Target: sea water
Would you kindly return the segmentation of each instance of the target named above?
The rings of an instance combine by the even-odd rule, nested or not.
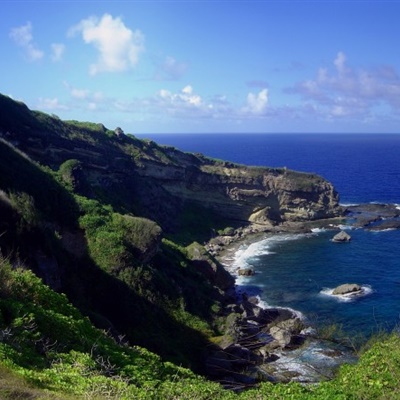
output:
[[[351,242],[343,244],[334,243],[330,240],[334,233],[329,230],[316,230],[308,234],[293,234],[267,235],[253,243],[244,245],[236,251],[231,260],[232,267],[252,267],[256,272],[255,276],[242,278],[237,282],[242,290],[260,297],[264,304],[292,308],[316,325],[339,324],[347,333],[368,335],[381,329],[392,330],[400,323],[400,230],[372,232],[345,226],[352,238]],[[319,174],[333,183],[340,196],[342,204],[354,204],[375,202],[400,204],[400,135],[371,134],[191,134],[144,135],[160,144],[171,145],[183,151],[202,153],[207,156],[249,165],[280,167]],[[331,295],[332,289],[343,283],[359,283],[363,288],[363,295],[354,297],[337,297]]]

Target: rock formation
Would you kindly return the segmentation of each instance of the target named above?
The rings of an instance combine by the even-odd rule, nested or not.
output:
[[[339,197],[331,183],[317,175],[297,172],[282,168],[250,167],[211,159],[199,154],[187,154],[172,147],[160,146],[151,141],[140,140],[126,133],[121,141],[122,130],[117,128],[114,132],[99,124],[60,120],[35,112],[5,96],[1,96],[0,105],[5,109],[11,109],[14,118],[0,120],[0,131],[8,133],[8,140],[33,159],[56,170],[65,162],[72,159],[79,161],[82,175],[88,185],[84,194],[100,193],[105,201],[117,208],[127,208],[135,204],[138,215],[154,220],[167,232],[179,228],[178,220],[183,211],[195,207],[203,209],[229,221],[235,226],[251,224],[268,226],[288,221],[304,221],[341,216],[343,211],[339,204]]]
[[[344,295],[352,293],[356,294],[362,291],[362,287],[360,285],[356,284],[342,284],[334,289],[332,294],[335,295]]]
[[[342,243],[344,242],[348,242],[351,240],[351,236],[346,232],[345,231],[341,231],[335,235],[332,240],[334,242]]]

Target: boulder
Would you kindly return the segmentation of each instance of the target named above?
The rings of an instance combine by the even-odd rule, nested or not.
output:
[[[334,289],[332,293],[334,295],[343,295],[353,293],[357,293],[362,291],[362,287],[360,285],[356,284],[342,284]]]
[[[278,322],[278,323],[270,328],[270,333],[277,343],[279,347],[284,348],[291,344],[293,338],[299,334],[304,327],[304,325],[300,318],[296,317],[296,318],[286,320]]]
[[[244,269],[239,268],[237,271],[238,275],[241,276],[251,276],[255,274],[254,270],[250,268],[242,268]]]
[[[335,242],[343,243],[344,242],[348,242],[351,240],[351,236],[346,232],[345,231],[341,231],[333,237],[332,241]]]

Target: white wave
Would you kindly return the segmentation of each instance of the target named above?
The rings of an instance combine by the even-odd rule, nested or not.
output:
[[[286,235],[279,235],[261,240],[257,242],[252,243],[249,245],[241,245],[234,255],[232,264],[231,269],[235,271],[239,268],[252,268],[252,262],[255,258],[269,254],[274,254],[271,250],[271,246],[275,243],[290,240],[294,240],[301,235],[292,235],[288,234]]]
[[[313,233],[318,233],[325,232],[328,230],[325,228],[312,228],[311,231]]]
[[[355,229],[350,225],[346,224],[333,225],[335,224],[332,224],[328,225],[332,228],[334,228],[342,230],[351,230]]]
[[[305,315],[301,312],[297,310],[293,309],[289,307],[273,306],[268,303],[264,300],[258,295],[254,297],[256,297],[258,301],[257,305],[261,308],[266,309],[273,309],[284,310],[288,310],[296,317],[302,320],[304,320],[306,319]]]
[[[397,228],[388,228],[384,229],[374,229],[370,230],[370,232],[375,233],[385,232],[397,230]]]
[[[257,304],[260,308],[265,309],[271,308],[270,307],[270,306],[266,301],[261,299],[260,296],[256,296],[258,300],[258,304]]]
[[[400,210],[400,204],[394,204],[396,207],[396,209]]]
[[[339,203],[340,206],[347,207],[358,206],[361,204],[357,203]]]
[[[235,253],[233,257],[233,261],[230,268],[231,272],[235,272],[238,268],[242,269],[247,268],[253,268],[252,261],[258,257],[270,254],[275,254],[271,249],[274,244],[291,240],[296,240],[306,236],[308,234],[281,234],[266,238],[248,245],[242,245]]]
[[[320,291],[321,296],[322,295],[327,296],[337,299],[338,301],[345,302],[351,302],[360,297],[363,297],[369,295],[374,291],[370,285],[362,285],[361,287],[361,291],[357,292],[353,292],[342,295],[334,295],[333,293],[334,289],[330,288],[325,288]]]
[[[268,244],[263,241],[253,243],[247,246],[243,245],[237,250],[233,257],[232,269],[235,271],[240,268],[241,269],[250,268],[252,267],[251,260],[252,258],[261,256],[262,255],[269,254],[268,248]]]

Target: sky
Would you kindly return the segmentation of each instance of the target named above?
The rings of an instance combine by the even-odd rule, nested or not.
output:
[[[0,0],[0,48],[3,56],[0,65],[0,93],[26,103],[29,108],[56,115],[62,119],[103,123],[109,130],[119,126],[127,133],[233,133],[237,132],[312,133],[400,133],[400,0],[314,0],[257,0],[137,0],[114,1],[76,0]]]

